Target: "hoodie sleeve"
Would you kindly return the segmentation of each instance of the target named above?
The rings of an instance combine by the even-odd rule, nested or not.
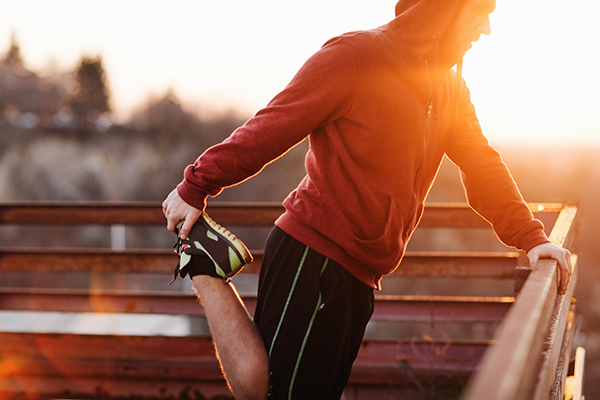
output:
[[[196,208],[204,209],[207,196],[216,196],[226,187],[232,186],[249,178],[261,171],[264,166],[280,157],[297,144],[317,128],[344,115],[352,106],[356,83],[356,65],[353,47],[342,37],[330,40],[304,64],[285,89],[281,92],[264,108],[242,126],[234,131],[227,139],[205,151],[193,164],[185,168],[183,181],[178,185],[178,192],[182,199]]]
[[[453,141],[447,151],[448,158],[460,168],[462,181],[465,189],[469,205],[484,218],[491,223],[499,239],[508,246],[512,246],[522,250],[527,251],[538,245],[549,242],[544,232],[543,224],[538,220],[534,218],[529,208],[523,199],[512,176],[497,150],[492,147],[482,133],[480,125],[475,113],[475,109],[470,100],[470,94],[463,80],[462,87],[462,95],[460,99],[457,128]]]

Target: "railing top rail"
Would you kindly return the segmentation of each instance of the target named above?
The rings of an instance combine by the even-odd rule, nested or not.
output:
[[[574,272],[565,296],[559,296],[557,290],[559,276],[555,260],[540,260],[537,267],[531,272],[513,306],[500,327],[497,335],[498,343],[489,350],[482,362],[480,372],[476,374],[464,398],[470,400],[485,398],[491,400],[514,400],[531,398],[538,383],[534,376],[539,373],[540,359],[550,329],[550,320],[553,315],[566,315],[563,309],[570,304],[577,278],[576,255],[572,259]],[[573,231],[577,206],[565,206],[561,210],[549,238],[554,243],[561,246],[568,242]]]
[[[109,248],[56,248],[0,247],[0,271],[73,272],[117,272],[157,274],[171,274],[177,258],[171,249],[130,249],[115,251]],[[412,252],[405,253],[402,266],[392,274],[396,276],[451,277],[484,277],[513,279],[518,257],[518,253],[488,253]],[[263,251],[259,249],[250,249],[254,257],[254,262],[245,267],[242,273],[258,273],[262,261]]]
[[[89,224],[110,225],[114,224],[133,225],[153,224],[158,225],[167,223],[162,211],[161,203],[157,202],[14,202],[12,203],[0,203],[0,224]],[[207,208],[213,217],[223,224],[258,225],[270,224],[285,210],[280,203],[252,203],[240,202],[238,203],[212,203]]]
[[[155,224],[159,225],[165,223],[160,202],[37,202],[25,201],[0,203],[0,224],[99,224],[110,225],[115,224],[132,225]],[[284,207],[279,202],[209,202],[207,212],[216,220],[225,225],[270,225],[284,212]],[[420,223],[420,227],[489,227],[488,223],[472,210],[468,205],[461,203],[428,203],[425,208],[425,212]],[[558,212],[563,208],[563,204],[549,203],[529,204],[533,212]]]

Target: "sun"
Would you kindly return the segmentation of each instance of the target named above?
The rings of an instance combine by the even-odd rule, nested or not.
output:
[[[483,37],[465,57],[464,75],[470,88],[473,100],[485,133],[494,142],[521,144],[553,145],[557,144],[576,145],[593,142],[600,145],[600,99],[597,95],[600,85],[595,77],[597,73],[596,66],[600,58],[594,48],[600,37],[594,26],[600,7],[598,3],[589,0],[570,3],[568,7],[556,1],[530,0],[526,1],[508,0],[499,3],[491,18],[492,34],[488,37]]]

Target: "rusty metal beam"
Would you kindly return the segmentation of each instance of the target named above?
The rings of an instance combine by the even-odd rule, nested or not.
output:
[[[562,344],[560,351],[559,361],[556,365],[555,374],[555,378],[552,387],[550,399],[553,400],[557,400],[562,399],[565,394],[565,386],[574,343],[574,339],[578,326],[578,318],[576,300],[572,299],[568,315],[565,335],[563,335]],[[538,385],[538,389],[542,386]]]
[[[272,226],[275,221],[285,210],[281,203],[224,203],[210,202],[207,206],[207,213],[222,225]]]
[[[214,400],[231,399],[231,393],[224,380],[217,380],[209,381],[196,378],[182,378],[177,380],[166,376],[157,376],[151,379],[139,379],[131,378],[123,379],[119,377],[107,376],[102,380],[97,377],[72,377],[66,374],[54,376],[45,376],[27,375],[7,378],[6,380],[0,380],[0,399],[16,399],[39,400],[59,399],[63,400],[102,399],[107,400],[128,399],[147,400],[166,399],[177,400],[200,399]],[[87,365],[80,365],[81,370]]]
[[[0,224],[118,224],[131,225],[155,224],[160,225],[166,223],[159,202],[8,202],[0,204]],[[225,225],[270,225],[285,210],[280,203],[232,202],[209,202],[207,212],[216,220]],[[488,228],[489,224],[465,204],[453,203],[426,204],[424,214],[419,226],[428,227],[481,227]],[[561,204],[537,204],[529,204],[533,212],[554,213],[561,209]]]
[[[109,392],[113,395],[140,394],[140,388],[136,386],[142,383],[156,391],[155,381],[160,382],[165,394],[172,392],[172,388],[183,382],[199,389],[211,383],[223,383],[211,340],[207,337],[153,337],[85,335],[0,333],[0,353],[3,357],[0,372],[0,392],[13,382],[30,383],[33,376],[47,383],[41,390],[51,387],[56,391],[63,390],[72,392],[77,388],[88,393]],[[408,374],[408,369],[423,380],[427,377],[464,382],[475,369],[483,352],[490,343],[486,341],[430,341],[416,339],[412,340],[365,340],[356,359],[349,384],[392,384],[397,387],[414,384]],[[41,385],[39,380],[37,385],[24,385],[19,389],[23,392],[34,396]]]
[[[392,275],[433,277],[480,277],[513,278],[520,254],[515,252],[495,253],[465,252],[407,252],[399,268]]]
[[[573,400],[584,400],[585,398],[583,395],[583,386],[585,366],[585,360],[586,350],[582,347],[578,347],[576,350],[574,370],[573,380],[574,379]]]
[[[466,204],[460,204],[449,203],[445,204],[427,204],[418,227],[447,227],[470,228],[490,228],[489,223],[482,218]]]
[[[570,284],[566,295],[557,297],[544,343],[542,359],[542,365],[539,372],[538,380],[535,394],[533,399],[543,400],[547,399],[557,380],[564,384],[564,377],[558,375],[563,371],[564,364],[568,364],[570,356],[570,345],[572,344],[573,337],[569,337],[571,331],[569,329],[569,314],[571,310],[573,296],[578,277],[577,257],[573,255],[572,262],[574,269]],[[564,393],[564,387],[562,387],[560,394]],[[569,347],[568,353],[566,347]]]
[[[460,382],[464,384],[477,368],[480,360],[485,351],[493,342],[483,341],[461,341],[413,339],[409,340],[378,340],[364,341],[353,366],[349,384],[404,385],[415,386],[414,377],[427,384],[433,379],[439,383]]]
[[[537,384],[546,385],[546,376],[551,375],[545,369],[555,369],[557,356],[562,344],[562,337],[568,313],[567,306],[571,300],[576,283],[577,265],[577,256],[572,256],[574,272],[565,296],[558,296],[557,291],[559,276],[556,260],[540,260],[527,278],[513,306],[504,320],[496,337],[499,343],[491,348],[482,362],[481,370],[475,376],[465,396],[465,400],[472,400],[484,398],[492,400],[511,400],[530,399],[536,396]],[[561,208],[560,212],[549,236],[550,241],[561,247],[569,242],[573,234],[575,218],[577,214],[577,207],[566,206]],[[544,347],[550,350],[543,354]]]
[[[199,305],[195,295],[190,293],[158,291],[146,292],[118,291],[99,291],[79,289],[54,289],[44,288],[32,289],[0,288],[0,310],[78,312],[117,313],[167,314],[198,316],[204,315],[203,308]],[[254,309],[255,300],[249,298],[245,300],[249,308]]]
[[[211,360],[215,356],[211,338],[203,336],[178,337],[156,336],[83,335],[71,334],[36,333],[14,333],[0,332],[0,344],[1,354],[7,358],[19,355],[33,359],[39,358],[58,359],[100,359],[117,361],[137,358],[143,360],[181,359],[198,360]]]
[[[151,396],[163,398],[168,395],[178,399],[189,388],[192,394],[196,391],[210,399],[216,394],[230,395],[223,380],[214,351],[212,340],[208,337],[163,337],[45,334],[0,333],[0,394],[8,393],[12,399],[16,394],[27,395],[26,398],[63,398],[63,396],[49,396],[49,394],[74,394],[86,398],[101,395],[103,399],[115,396]]]
[[[98,224],[102,225],[121,224],[166,224],[159,202],[136,202],[118,203],[96,202],[19,202],[17,203],[0,203],[0,224]]]
[[[444,227],[467,228],[490,228],[490,224],[480,216],[466,204],[448,203],[434,203],[426,205],[422,219],[419,224],[420,227]],[[557,214],[564,206],[558,203],[533,203],[528,205],[533,213],[537,215],[548,214]]]
[[[90,271],[152,273],[171,274],[178,258],[169,249],[153,249],[114,251],[110,249],[80,249],[56,248],[50,249],[28,248],[0,248],[0,271],[71,271],[86,272]],[[404,258],[401,265],[392,275],[436,277],[480,277],[513,278],[518,259],[518,253],[486,253],[408,252]],[[258,273],[262,262],[263,250],[252,250],[255,261],[243,269],[244,273]]]
[[[192,293],[156,291],[148,292],[114,291],[91,291],[79,289],[32,289],[0,288],[0,309],[5,310],[117,313],[165,314],[203,316],[204,311]],[[372,320],[415,322],[419,321],[454,322],[501,322],[514,301],[513,297],[454,297],[432,296],[377,296]],[[250,313],[253,314],[256,304],[256,296],[244,295],[243,300]]]
[[[80,249],[58,248],[54,249],[48,248],[0,248],[0,271],[67,271],[90,272],[95,271],[120,272],[157,273],[172,273],[177,261],[177,257],[172,250],[163,249],[159,250],[136,250],[114,251],[110,249],[94,249],[84,248]]]
[[[0,203],[0,224],[54,224],[58,225],[69,224],[87,224],[110,225],[114,224],[133,225],[165,225],[166,221],[162,212],[161,203],[155,202],[131,202],[119,203],[97,202],[20,202],[16,203]],[[240,202],[238,203],[209,203],[206,210],[214,219],[225,225],[271,225],[279,215],[283,214],[284,208],[280,203],[260,203]]]
[[[502,321],[515,299],[511,297],[462,297],[440,296],[376,296],[375,310],[372,319],[377,320],[405,321],[410,322],[427,322],[432,321],[441,322],[464,322],[468,323],[479,322],[497,322]]]
[[[550,335],[556,337],[556,332],[565,331],[561,317],[552,327],[552,313],[563,316],[562,302],[570,302],[576,282],[576,277],[569,285],[567,296],[557,297],[557,272],[556,261],[541,260],[536,268],[530,274],[514,304],[504,320],[496,337],[499,343],[492,347],[482,361],[481,370],[477,373],[464,398],[466,400],[472,400],[484,398],[491,400],[516,400],[533,398],[539,379],[545,379],[546,372],[539,369],[545,365],[543,350]],[[554,359],[554,351],[560,351],[561,340],[556,350],[551,343],[552,350],[548,356]],[[576,259],[574,255],[572,261],[576,272]],[[561,304],[558,310],[556,304]]]
[[[549,236],[551,242],[561,247],[566,247],[571,245],[574,238],[574,232],[576,228],[575,218],[576,220],[578,208],[575,206],[564,206],[561,210]]]

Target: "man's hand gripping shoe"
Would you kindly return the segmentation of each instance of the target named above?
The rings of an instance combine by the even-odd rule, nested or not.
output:
[[[206,213],[202,213],[200,217],[191,230],[188,238],[181,238],[178,233],[178,240],[174,247],[174,252],[179,256],[180,260],[174,271],[174,277],[170,284],[174,282],[178,274],[182,279],[188,274],[192,277],[196,275],[207,275],[227,281],[241,270],[245,264],[252,262],[253,258],[246,246],[229,231],[212,220]]]

